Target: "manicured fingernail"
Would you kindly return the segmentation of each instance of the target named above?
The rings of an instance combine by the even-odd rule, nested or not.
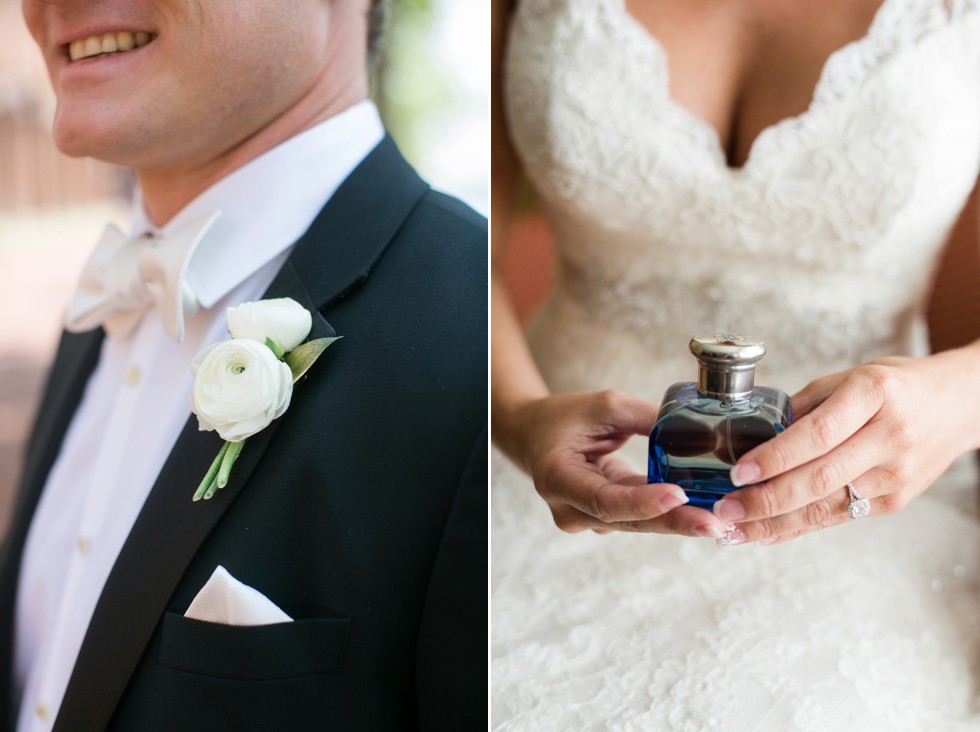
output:
[[[761,470],[758,464],[751,462],[734,465],[730,472],[730,478],[733,484],[738,487],[754,483],[761,477]]]
[[[685,504],[689,502],[689,499],[682,489],[676,488],[671,490],[660,499],[660,508],[665,512]]]
[[[769,537],[765,539],[759,541],[756,543],[760,546],[768,546],[778,542],[780,537],[775,536],[773,537]]]
[[[701,537],[718,540],[722,538],[726,535],[726,532],[716,525],[712,524],[697,527],[696,534]]]
[[[720,519],[727,521],[736,521],[745,517],[745,509],[737,499],[723,499],[714,503],[713,511]]]
[[[745,543],[746,537],[743,531],[740,528],[736,527],[715,541],[718,547],[739,545]]]

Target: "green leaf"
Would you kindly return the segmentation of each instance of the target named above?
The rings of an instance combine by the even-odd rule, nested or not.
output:
[[[265,345],[271,349],[278,360],[283,360],[285,352],[275,341],[267,337],[265,340]]]
[[[229,446],[231,443],[225,442],[219,452],[195,493],[192,500],[196,502],[204,498],[209,498],[208,492],[214,482]],[[214,491],[210,491],[212,495]]]
[[[341,338],[342,336],[318,339],[302,344],[285,356],[284,361],[291,369],[294,383],[300,379],[319,357],[325,349]]]

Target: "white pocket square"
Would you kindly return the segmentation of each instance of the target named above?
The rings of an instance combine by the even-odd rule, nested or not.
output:
[[[219,565],[188,607],[184,617],[207,622],[238,626],[254,626],[290,622],[294,620],[260,592],[234,578],[224,567]]]

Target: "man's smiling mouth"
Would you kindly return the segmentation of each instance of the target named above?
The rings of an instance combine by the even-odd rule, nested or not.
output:
[[[157,37],[153,34],[142,32],[137,32],[121,31],[123,32],[108,33],[74,41],[68,44],[68,54],[71,61],[75,61],[87,58],[107,56],[126,52],[146,45]]]

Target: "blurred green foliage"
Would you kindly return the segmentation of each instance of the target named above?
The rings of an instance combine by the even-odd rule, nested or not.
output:
[[[427,117],[451,103],[453,96],[452,85],[448,71],[433,52],[438,26],[440,9],[448,2],[458,2],[462,0],[393,0],[385,36],[382,55],[376,71],[374,97],[386,126],[409,161],[416,165],[420,164],[424,156],[421,146],[421,131],[427,123]]]

